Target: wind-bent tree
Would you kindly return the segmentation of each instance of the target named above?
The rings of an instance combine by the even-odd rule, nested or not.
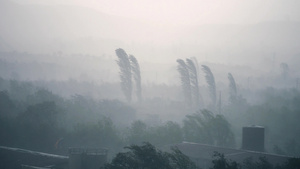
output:
[[[142,145],[135,145],[135,144],[125,147],[128,151],[119,153],[112,159],[111,163],[107,163],[102,169],[199,169],[194,162],[190,160],[190,158],[184,154],[176,147],[172,148],[170,153],[161,151],[151,144],[146,142]]]
[[[198,66],[198,61],[196,57],[191,57],[190,59],[193,61],[196,68],[196,70],[198,75],[197,80],[198,78],[198,82],[199,84],[200,76],[200,72],[199,74],[200,70],[199,65]],[[199,89],[199,97],[200,107],[203,106],[204,106],[204,101],[200,91],[200,87]]]
[[[199,69],[199,67],[198,62],[196,57],[191,57],[190,59],[194,62],[196,69],[197,72],[201,71]],[[198,72],[198,77],[196,78],[200,79],[199,73]]]
[[[208,83],[210,95],[211,97],[212,103],[214,110],[216,107],[216,102],[217,98],[216,93],[216,88],[214,76],[209,67],[205,65],[202,65],[202,70],[203,70],[205,74],[206,82]]]
[[[131,63],[131,68],[133,75],[134,81],[135,79],[136,89],[136,94],[139,101],[140,103],[142,100],[141,85],[141,81],[140,68],[139,64],[136,58],[132,55],[131,56],[130,54],[129,59]]]
[[[190,77],[188,68],[185,62],[181,59],[177,59],[178,64],[177,69],[180,74],[181,82],[182,87],[186,103],[190,106],[191,104],[191,90]]]
[[[219,93],[219,97],[217,107],[218,105],[218,113],[221,114],[222,112],[222,94],[220,90]]]
[[[282,73],[281,71],[283,79],[286,79],[288,76],[289,71],[289,67],[287,63],[281,63],[280,65],[281,69]]]
[[[197,108],[199,104],[199,89],[198,78],[198,74],[196,66],[194,62],[190,59],[186,59],[187,67],[189,71],[190,82],[192,95],[193,99],[193,103]]]
[[[117,63],[118,63],[120,69],[119,76],[120,74],[121,86],[122,90],[128,102],[131,102],[132,96],[132,84],[131,66],[128,55],[127,54],[123,49],[120,48],[115,50],[116,54],[118,57]]]
[[[234,103],[236,101],[237,93],[237,89],[236,85],[235,80],[230,72],[229,74],[228,72],[229,86],[229,101],[230,103]]]
[[[214,145],[221,146],[234,146],[235,143],[234,136],[229,123],[224,116],[219,114],[215,115],[210,111],[205,109],[202,110],[190,115],[186,115],[186,117],[183,122],[183,130],[186,141],[195,142]]]

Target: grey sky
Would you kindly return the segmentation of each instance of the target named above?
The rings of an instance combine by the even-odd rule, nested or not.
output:
[[[29,0],[25,3],[35,3],[51,5],[73,5],[84,6],[97,9],[105,13],[120,16],[157,22],[162,22],[176,24],[195,24],[218,23],[256,23],[264,21],[276,21],[285,20],[300,21],[300,0],[228,0],[224,1],[218,0],[155,0],[109,0],[111,1],[103,0],[56,0]],[[25,2],[21,0],[14,0],[23,4]]]
[[[8,0],[1,0],[3,10],[0,11],[0,50],[7,51],[22,51],[36,53],[54,53],[60,51],[66,54],[78,53],[89,54],[111,58],[115,57],[114,50],[120,47],[137,56],[141,62],[171,63],[175,64],[175,59],[195,56],[201,62],[205,61],[236,64],[234,63],[257,63],[276,58],[279,63],[296,56],[300,51],[299,46],[300,0],[184,0],[106,0],[10,0],[22,5],[7,3],[7,9],[3,7]]]
[[[94,55],[109,62],[105,63],[109,68],[94,66],[99,72],[115,70],[110,67],[115,66],[115,49],[124,48],[128,53],[136,56],[141,64],[146,82],[156,81],[173,82],[178,80],[176,69],[176,59],[183,58],[196,57],[200,63],[215,63],[231,65],[251,65],[251,69],[267,72],[275,66],[283,62],[288,63],[292,70],[299,67],[295,58],[299,58],[300,49],[298,44],[300,44],[300,0],[186,0],[84,0],[0,0],[0,51],[10,52],[14,51],[41,54],[51,54],[62,53],[64,57],[69,54],[83,54]],[[89,68],[93,67],[90,63],[81,65]],[[245,77],[254,72],[247,71]],[[110,75],[118,76],[117,71]],[[295,69],[294,74],[298,74]],[[96,74],[97,79],[100,74]]]

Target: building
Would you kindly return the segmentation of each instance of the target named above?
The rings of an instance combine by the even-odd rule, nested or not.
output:
[[[212,166],[212,162],[214,153],[216,152],[224,154],[225,158],[229,160],[235,161],[241,164],[245,160],[250,158],[254,161],[258,161],[260,157],[264,157],[273,165],[282,164],[287,161],[291,157],[279,155],[274,154],[266,153],[264,147],[264,127],[260,126],[251,126],[243,127],[242,149],[229,148],[225,147],[221,147],[203,144],[197,143],[185,142],[171,145],[169,148],[173,146],[177,147],[180,150],[192,160],[196,163],[196,165],[202,168],[208,168]]]
[[[6,147],[0,146],[0,168],[3,169],[87,169],[85,168],[94,169],[98,169],[102,166],[107,162],[107,150],[100,148],[89,148],[91,149],[83,148],[73,148],[69,149],[69,156],[65,156],[57,155],[46,153],[39,152],[16,148]]]
[[[245,159],[250,158],[251,158],[255,161],[259,159],[261,157],[266,157],[266,158],[272,165],[281,164],[287,161],[290,157],[273,154],[262,152],[230,148],[213,146],[211,145],[202,144],[196,143],[184,142],[182,143],[170,145],[176,147],[186,155],[193,161],[201,168],[208,168],[212,166],[212,162],[214,153],[217,152],[223,154],[224,154],[225,158],[229,160],[235,161],[239,163],[242,163]]]

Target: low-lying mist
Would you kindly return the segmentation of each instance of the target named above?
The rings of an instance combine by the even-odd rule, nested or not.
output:
[[[156,146],[162,146],[186,141],[235,148],[241,148],[242,127],[252,125],[264,126],[266,134],[265,139],[266,152],[291,156],[300,156],[300,104],[300,48],[299,17],[293,6],[294,13],[290,13],[292,19],[278,17],[286,14],[271,9],[268,16],[259,16],[263,13],[247,17],[235,18],[240,22],[225,22],[227,19],[212,12],[201,16],[203,23],[190,20],[184,23],[157,22],[139,18],[109,14],[87,5],[57,2],[53,4],[47,1],[38,3],[34,1],[23,2],[16,0],[0,0],[0,145],[23,148],[66,155],[68,147],[103,147],[109,149],[109,158],[127,145],[149,142]],[[276,8],[280,8],[283,2],[276,0]],[[296,2],[289,1],[284,7],[285,12],[288,6]],[[204,16],[214,16],[212,21]],[[220,9],[220,5],[213,8]]]
[[[200,86],[201,102],[198,107],[191,107],[186,104],[180,84],[176,85],[158,84],[142,84],[143,98],[140,103],[134,94],[131,103],[127,102],[118,82],[95,83],[76,80],[46,81],[41,80],[29,81],[1,78],[0,84],[1,96],[1,139],[1,145],[11,146],[64,154],[67,147],[105,147],[111,149],[110,156],[119,151],[125,145],[147,141],[159,146],[185,141],[196,142],[221,146],[227,146],[241,148],[241,127],[251,125],[260,125],[266,127],[266,148],[267,152],[289,155],[299,155],[298,131],[300,126],[297,121],[300,108],[298,103],[300,98],[299,89],[294,87],[288,88],[262,87],[258,89],[247,86],[243,88],[237,80],[237,94],[234,100],[230,100],[229,82],[217,83],[218,89],[222,89],[221,94],[217,96],[219,101],[217,110],[212,107],[207,85]],[[222,134],[228,137],[229,141],[225,143],[207,133],[219,132],[218,128],[206,128],[204,124],[194,125],[193,119],[202,118],[204,122],[211,123],[205,113],[214,118],[219,119],[219,115],[223,119],[230,132]],[[63,137],[63,141],[59,149],[54,147],[55,142]],[[207,134],[199,132],[205,130]]]

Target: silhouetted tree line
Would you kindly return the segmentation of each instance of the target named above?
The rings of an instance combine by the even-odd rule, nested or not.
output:
[[[211,70],[206,64],[201,66],[204,73],[206,82],[208,85],[208,89],[211,100],[210,105],[206,106],[203,102],[201,103],[202,98],[201,93],[199,89],[199,76],[198,63],[195,58],[188,59],[188,57],[185,61],[181,59],[177,59],[178,64],[177,69],[180,75],[180,79],[183,93],[185,102],[187,106],[197,108],[195,109],[200,109],[209,108],[212,112],[216,112],[220,114],[222,111],[221,105],[222,103],[221,96],[221,92],[217,103],[217,91],[215,79],[214,75]],[[237,96],[237,87],[234,79],[231,73],[228,73],[229,87],[229,103],[235,103]]]
[[[221,145],[221,138],[216,135],[207,134],[200,131],[205,131],[213,133],[219,130],[219,126],[224,129],[228,129],[228,131],[224,131],[223,136],[229,140],[225,145],[233,145],[234,139],[230,130],[230,126],[224,117],[220,115],[216,116],[206,110],[202,111],[186,117],[183,126],[176,122],[169,121],[160,125],[152,126],[140,120],[135,120],[135,110],[131,107],[117,100],[102,100],[98,101],[79,95],[75,95],[68,99],[63,98],[45,89],[41,89],[29,84],[15,81],[7,81],[9,90],[0,92],[0,122],[0,137],[1,135],[0,145],[25,148],[35,150],[52,152],[59,151],[59,148],[65,148],[75,146],[105,147],[115,149],[111,152],[115,152],[124,145],[148,141],[158,146],[186,141],[194,141]],[[205,126],[201,124],[195,125],[193,120],[192,116],[205,123]],[[11,95],[17,90],[22,93],[18,98],[18,95]],[[186,131],[193,131],[193,136]]]
[[[70,98],[63,98],[45,89],[42,89],[28,82],[22,82],[11,80],[0,79],[0,145],[24,148],[35,150],[55,152],[58,151],[57,147],[79,146],[102,147],[110,148],[112,153],[118,152],[124,145],[137,144],[148,141],[158,146],[186,141],[203,143],[221,146],[235,147],[235,136],[240,133],[241,128],[246,125],[253,124],[265,126],[267,134],[266,141],[266,147],[269,152],[286,155],[298,156],[300,151],[299,134],[298,136],[299,127],[300,93],[296,90],[279,90],[270,88],[265,90],[259,91],[261,95],[260,99],[264,100],[262,104],[250,105],[244,100],[237,97],[236,102],[226,106],[223,114],[215,114],[208,110],[201,110],[193,113],[187,112],[182,113],[188,114],[182,119],[182,123],[171,121],[155,125],[151,125],[142,120],[136,119],[136,113],[134,108],[118,100],[94,100],[86,96],[76,95]],[[176,105],[164,104],[164,100],[160,99],[158,103],[172,107]]]
[[[300,126],[299,120],[300,118],[300,92],[295,89],[281,89],[267,88],[262,90],[256,91],[258,96],[256,99],[260,102],[253,105],[248,104],[246,100],[241,98],[238,96],[233,104],[228,105],[224,107],[223,113],[232,126],[234,134],[240,131],[243,126],[255,125],[259,125],[264,126],[266,130],[265,145],[268,152],[285,155],[296,156],[300,156],[300,137],[298,133]]]
[[[291,158],[284,163],[283,164],[273,165],[269,162],[265,156],[261,156],[258,160],[252,160],[254,159],[250,157],[245,159],[242,163],[239,163],[235,161],[229,160],[225,158],[224,154],[223,154],[216,152],[215,152],[213,156],[213,158],[212,162],[213,166],[209,169],[298,169],[300,166],[300,158]]]
[[[127,151],[118,153],[112,160],[111,162],[106,164],[102,169],[139,169],[143,168],[152,169],[199,169],[194,162],[190,160],[188,156],[184,155],[180,150],[175,147],[173,147],[171,152],[164,152],[158,149],[150,143],[146,142],[141,145],[136,145],[126,146]],[[213,158],[210,169],[298,169],[300,166],[300,158],[291,158],[283,164],[273,165],[263,156],[258,159],[254,161],[252,157],[245,159],[241,164],[235,161],[229,160],[221,153],[216,152],[213,154]]]
[[[151,144],[147,142],[140,146],[136,145],[127,146],[124,148],[130,151],[118,153],[113,159],[111,163],[107,163],[102,169],[139,169],[143,168],[152,169],[197,169],[196,165],[185,155],[179,150],[177,148],[173,148],[171,153],[162,151],[158,149]]]

